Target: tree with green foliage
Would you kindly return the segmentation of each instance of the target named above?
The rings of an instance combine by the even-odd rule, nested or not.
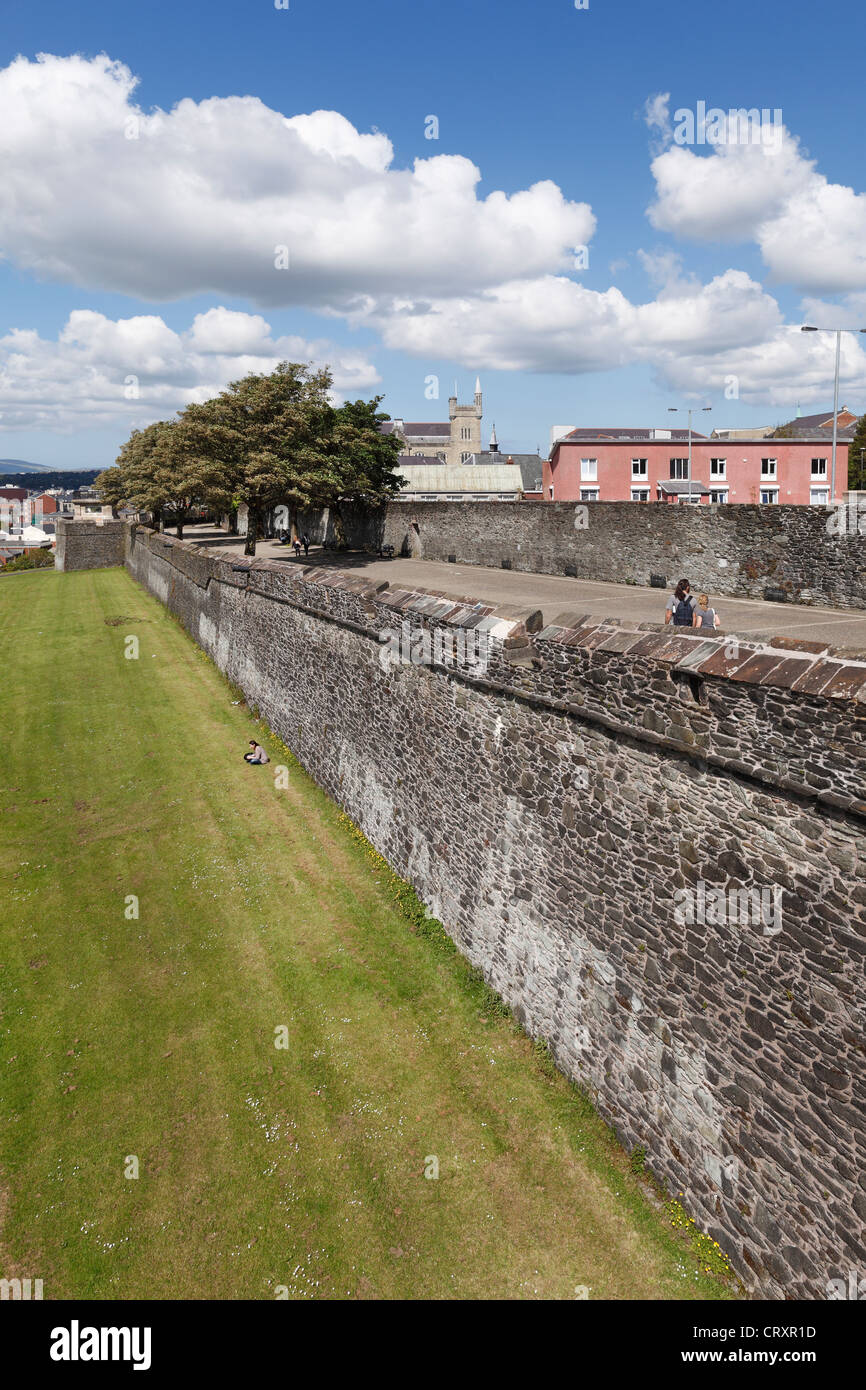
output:
[[[848,489],[853,490],[866,490],[866,413],[858,419],[853,438],[848,446]]]
[[[369,401],[359,400],[346,402],[335,411],[329,449],[329,468],[316,493],[315,504],[332,508],[338,544],[346,545],[341,504],[356,503],[371,507],[380,506],[395,496],[406,480],[394,471],[400,452],[400,440],[391,434],[384,434],[380,427],[390,417],[378,410],[382,397],[376,397]]]
[[[164,527],[163,515],[167,504],[167,478],[160,470],[160,459],[164,451],[166,436],[171,427],[171,422],[159,421],[141,429],[135,429],[121,447],[115,465],[98,476],[95,484],[101,496],[115,507],[129,505],[151,513],[156,527],[161,531]]]
[[[266,512],[283,502],[296,509],[310,503],[310,481],[318,475],[325,461],[333,411],[329,398],[332,379],[328,369],[315,370],[304,364],[282,362],[271,374],[252,374],[231,384],[215,398],[184,413],[194,418],[202,433],[202,449],[221,466],[227,498],[247,505],[248,518],[245,554],[254,555]]]

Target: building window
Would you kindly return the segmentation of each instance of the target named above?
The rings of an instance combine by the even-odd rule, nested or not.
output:
[[[471,428],[465,426],[461,428],[461,439],[466,440],[471,439]]]
[[[472,455],[468,452],[461,452],[461,463],[465,464]]]
[[[761,458],[761,478],[774,479],[777,477],[777,458]]]
[[[580,488],[580,498],[581,502],[593,502],[599,500],[599,488]]]
[[[631,500],[637,502],[649,502],[649,488],[631,487]]]
[[[549,496],[550,500],[554,500],[554,487],[551,483],[549,486]]]
[[[507,493],[505,494],[499,494],[499,500],[505,501],[509,501],[514,500],[514,493]]]
[[[710,503],[724,504],[728,502],[728,491],[726,487],[725,489],[710,489]]]
[[[597,470],[598,464],[597,458],[581,458],[581,481],[593,481],[597,480],[598,474]]]
[[[826,487],[810,487],[810,504],[815,505],[828,505],[829,501],[829,489]]]
[[[726,478],[726,458],[710,458],[710,477]]]
[[[644,479],[648,477],[648,459],[644,458],[633,458],[631,462],[632,468],[632,479]]]
[[[760,500],[762,504],[774,505],[778,503],[779,492],[779,488],[766,488],[762,487],[760,493]]]
[[[821,478],[826,479],[827,475],[827,460],[825,456],[824,458],[812,458],[811,463],[811,478]]]
[[[691,493],[682,493],[679,498],[680,503],[691,504],[691,505],[700,504],[701,500],[701,492],[693,492]]]
[[[688,457],[684,458],[670,458],[670,479],[687,480],[689,476]]]

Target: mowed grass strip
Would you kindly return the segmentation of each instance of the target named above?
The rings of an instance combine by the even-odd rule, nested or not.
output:
[[[410,1298],[574,1298],[582,1286],[592,1299],[730,1297],[669,1223],[591,1108],[474,985],[464,961],[414,930],[342,813],[292,761],[285,790],[275,787],[274,767],[287,759],[264,732],[273,764],[251,769],[241,759],[255,726],[217,671],[162,608],[122,570],[0,577],[0,717],[3,726],[0,960],[0,1273],[44,1278],[45,1298]],[[139,640],[138,660],[124,657],[131,635]]]

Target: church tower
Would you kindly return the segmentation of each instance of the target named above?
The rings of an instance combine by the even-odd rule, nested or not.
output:
[[[472,455],[480,455],[482,449],[481,434],[481,423],[483,411],[483,404],[480,380],[477,378],[473,404],[459,404],[455,382],[455,395],[449,398],[449,416],[451,431],[447,463],[451,465],[459,465],[468,461]]]

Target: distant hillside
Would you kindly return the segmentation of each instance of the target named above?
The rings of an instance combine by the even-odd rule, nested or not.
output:
[[[82,470],[47,470],[41,469],[37,472],[3,472],[0,482],[0,486],[6,485],[28,489],[45,489],[50,488],[77,489],[92,483],[102,469]]]
[[[0,459],[0,474],[19,473],[44,473],[56,471],[47,466],[34,464],[28,461],[16,459]]]

